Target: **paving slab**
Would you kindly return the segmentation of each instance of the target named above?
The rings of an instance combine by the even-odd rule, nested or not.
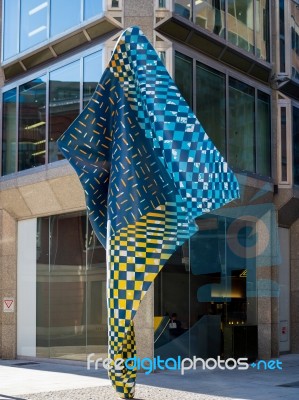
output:
[[[136,392],[136,400],[262,400],[270,399],[275,400],[283,399],[288,400],[299,400],[299,354],[282,355],[279,359],[282,363],[282,369],[266,370],[252,367],[246,370],[222,370],[218,368],[214,370],[200,369],[186,371],[183,376],[179,371],[160,371],[152,374],[138,373]],[[0,360],[0,399],[41,400],[45,399],[88,400],[113,400],[117,397],[107,377],[107,372],[103,368],[87,370],[86,365],[56,363],[44,361]]]

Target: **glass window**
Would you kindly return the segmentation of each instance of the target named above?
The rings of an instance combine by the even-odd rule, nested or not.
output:
[[[231,166],[236,167],[241,170],[254,171],[255,173],[255,159],[254,154],[255,150],[254,141],[255,104],[254,88],[233,78],[229,78],[229,137],[228,141],[229,157],[229,162]]]
[[[190,107],[192,107],[192,90],[193,92],[192,83],[192,59],[180,53],[176,52],[175,57],[175,80],[176,84],[185,100],[186,100]]]
[[[280,116],[281,126],[280,124],[281,146],[281,181],[286,182],[288,181],[287,166],[288,166],[287,159],[287,117],[286,119],[287,112],[286,107],[281,107],[280,110],[281,115]]]
[[[84,3],[84,20],[86,20],[95,16],[101,13],[102,13],[103,9],[102,5],[103,1],[101,0],[85,0]]]
[[[294,184],[299,185],[299,108],[295,107],[293,107],[293,152],[294,156],[293,165],[294,180]]]
[[[158,5],[159,8],[165,8],[166,6],[166,0],[159,0]]]
[[[75,26],[80,24],[81,20],[81,0],[63,0],[65,1],[57,0],[51,0],[51,12],[50,33],[52,37],[63,32]]]
[[[76,61],[66,66],[56,70],[50,73],[50,83],[49,106],[49,162],[53,162],[63,158],[57,147],[56,141],[74,120],[78,115],[80,111],[80,62]]]
[[[48,13],[49,1],[39,0],[27,0],[25,1],[21,1],[21,24],[20,47],[21,51],[25,50],[47,39],[48,37],[48,17],[47,19]]]
[[[269,0],[256,0],[256,40],[256,53],[257,57],[261,58],[261,59],[269,61],[270,58],[269,53]]]
[[[84,63],[83,86],[83,107],[85,107],[94,92],[102,74],[102,51],[90,55],[84,58]]]
[[[292,72],[293,78],[297,79],[299,82],[299,4],[292,0],[291,3],[291,54]]]
[[[189,19],[191,19],[192,15],[191,9],[192,5],[190,1],[188,0],[178,0],[174,2],[174,13],[182,17]]]
[[[279,28],[280,48],[280,72],[285,72],[285,21],[284,4],[284,0],[279,0]]]
[[[37,78],[21,86],[19,92],[19,131],[18,154],[18,171],[45,164],[46,142],[46,78],[44,77]]]
[[[254,0],[228,0],[228,12],[227,17],[228,41],[249,52],[254,53]]]
[[[3,94],[3,101],[2,110],[3,114],[2,127],[2,175],[9,174],[15,172],[16,168],[16,132],[17,127],[16,114],[16,88],[11,90]]]
[[[224,37],[225,33],[225,0],[205,0],[200,2],[195,2],[194,8],[195,22],[198,25],[220,36],[220,37]]]
[[[257,173],[266,176],[271,176],[271,131],[270,108],[270,96],[258,90],[257,105],[257,116],[256,123],[257,121],[256,144],[256,163]]]
[[[74,213],[37,219],[37,233],[36,264],[37,284],[36,353],[38,357],[60,358],[86,361],[86,354],[95,353],[95,358],[102,357],[103,359],[107,357],[107,339],[106,270],[105,251],[97,240],[85,213]]]
[[[111,6],[117,8],[119,7],[119,0],[112,0]]]
[[[19,0],[5,0],[4,5],[4,11],[3,16],[4,14],[3,45],[3,59],[7,59],[17,54],[18,52],[18,43],[19,33],[18,31],[19,27],[18,14],[19,4]],[[13,24],[12,21],[17,21]]]
[[[224,155],[226,150],[225,145],[226,140],[225,136],[226,128],[226,102],[225,75],[200,63],[197,63],[196,74],[196,114],[203,127],[220,152]]]
[[[256,268],[257,258],[251,255],[256,254],[256,235],[255,224],[248,221],[210,215],[197,219],[199,230],[189,241],[178,249],[167,262],[156,279],[154,304],[155,310],[155,357],[159,356],[163,359],[180,356],[185,357],[217,358],[219,356],[231,357],[235,354],[232,343],[234,329],[241,328],[251,336],[251,349],[242,340],[244,336],[235,344],[243,354],[249,358],[257,354],[256,297]]]

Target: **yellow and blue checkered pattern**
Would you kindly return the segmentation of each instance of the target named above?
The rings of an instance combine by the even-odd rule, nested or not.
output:
[[[144,295],[165,263],[177,248],[196,232],[194,219],[200,215],[218,208],[239,196],[238,184],[234,175],[203,129],[199,122],[180,94],[154,49],[138,27],[132,27],[123,32],[93,96],[84,110],[57,142],[59,147],[76,171],[86,194],[86,201],[89,217],[95,233],[107,251],[107,293],[109,340],[109,354],[113,366],[108,374],[119,396],[123,398],[134,398],[136,370],[124,367],[118,371],[114,366],[114,360],[133,358],[136,354],[133,318]]]

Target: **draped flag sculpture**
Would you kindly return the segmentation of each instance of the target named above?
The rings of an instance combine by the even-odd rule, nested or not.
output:
[[[108,65],[88,105],[58,141],[58,145],[77,173],[85,192],[88,214],[93,228],[98,238],[106,249],[107,259],[107,285],[109,357],[112,361],[109,376],[120,398],[134,398],[136,372],[135,368],[117,368],[115,360],[133,358],[136,353],[133,319],[142,299],[157,275],[173,252],[196,232],[195,217],[218,208],[239,196],[239,190],[236,178],[181,95],[152,46],[138,27],[132,27],[123,32],[117,43]]]

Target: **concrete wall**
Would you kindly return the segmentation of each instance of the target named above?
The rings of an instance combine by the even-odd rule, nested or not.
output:
[[[16,354],[16,309],[17,303],[16,280],[16,270],[17,260],[16,255],[17,233],[17,224],[15,219],[6,211],[0,209],[0,297],[1,301],[0,316],[0,358],[15,358]],[[4,312],[4,298],[9,298],[14,299],[14,312]]]
[[[135,25],[139,26],[150,41],[153,42],[154,13],[154,0],[123,0],[124,14],[124,26],[127,27]]]
[[[298,220],[291,226],[291,251],[290,249],[291,257],[291,267],[290,280],[291,284],[290,297],[290,312],[291,324],[290,328],[291,336],[291,353],[299,353],[299,283],[299,220]]]

